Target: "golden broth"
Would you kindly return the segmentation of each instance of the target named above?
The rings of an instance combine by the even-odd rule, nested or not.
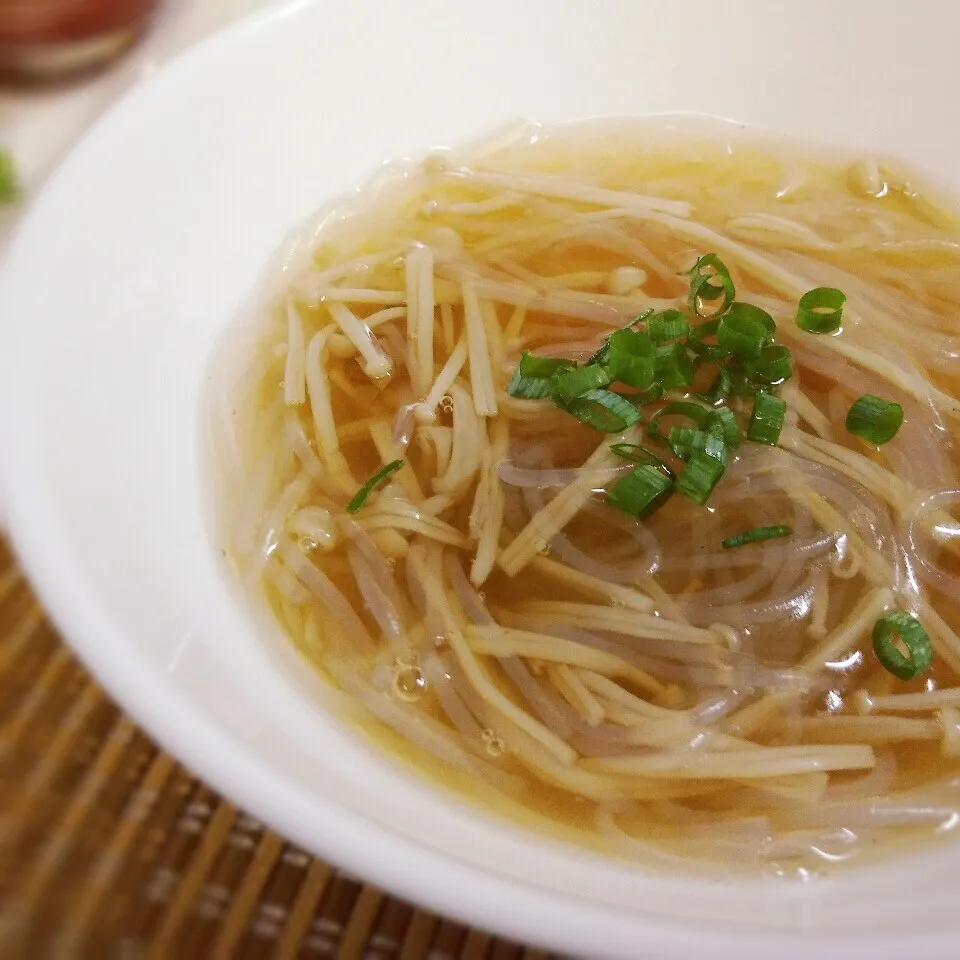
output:
[[[388,176],[342,216],[331,216],[289,263],[254,327],[252,359],[229,388],[232,412],[221,471],[226,550],[251,592],[265,591],[282,625],[309,663],[364,707],[362,725],[387,749],[464,795],[522,822],[651,863],[706,862],[779,872],[820,869],[951,828],[960,804],[960,638],[960,566],[954,549],[960,467],[956,446],[960,233],[957,221],[908,175],[882,163],[811,157],[774,145],[624,124],[547,132],[471,156],[436,155],[403,176]],[[726,262],[740,299],[768,310],[793,358],[793,376],[779,389],[788,409],[778,448],[744,441],[705,507],[675,495],[645,522],[606,507],[601,493],[624,471],[609,438],[546,402],[509,397],[505,391],[522,350],[584,361],[609,333],[647,309],[687,308],[688,279],[680,274],[709,251]],[[910,681],[898,680],[879,663],[870,644],[874,621],[897,607],[914,612],[934,644],[933,666]],[[901,403],[905,424],[891,443],[873,447],[845,430],[845,413],[862,393]],[[841,332],[819,337],[796,327],[797,298],[818,285],[841,288],[848,298]],[[726,552],[720,541],[746,528],[788,523],[791,536]],[[353,515],[343,510],[364,480],[398,457],[405,465]],[[751,398],[729,398],[742,428],[750,418]],[[691,392],[706,390],[713,371],[698,370]],[[641,424],[619,439],[648,443]]]

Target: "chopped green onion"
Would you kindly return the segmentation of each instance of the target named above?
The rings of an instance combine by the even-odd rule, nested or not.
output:
[[[655,373],[656,378],[665,389],[677,389],[689,387],[693,383],[694,371],[694,366],[685,347],[678,342],[656,347]]]
[[[0,148],[0,203],[9,204],[15,202],[20,196],[20,188],[19,179],[13,159],[8,151]]]
[[[530,400],[545,399],[553,393],[553,380],[548,377],[523,377],[519,364],[515,369],[507,390],[509,396]]]
[[[674,426],[671,430],[669,436],[669,445],[674,454],[681,460],[688,461],[697,453],[701,452],[718,460],[725,465],[727,461],[727,449],[722,436],[694,428]]]
[[[610,354],[610,336],[606,336],[598,349],[587,361],[587,365],[592,365],[596,364],[602,366],[608,365]]]
[[[652,314],[647,321],[647,331],[652,341],[656,344],[660,344],[686,336],[690,329],[690,325],[686,317],[678,310],[672,309]]]
[[[712,411],[698,404],[687,401],[676,401],[668,404],[659,410],[651,419],[647,428],[648,435],[653,441],[662,445],[667,444],[667,440],[659,431],[660,420],[665,416],[683,416],[689,419],[700,429],[705,429],[710,415]]]
[[[738,301],[731,305],[729,312],[738,317],[751,320],[764,328],[767,334],[766,343],[772,343],[776,332],[776,323],[771,314],[761,308],[749,303]]]
[[[656,467],[665,473],[669,478],[673,476],[672,472],[666,464],[658,457],[651,453],[639,444],[620,443],[611,445],[611,451],[616,455],[639,464],[643,464]]]
[[[720,327],[720,317],[713,317],[712,319],[698,324],[690,330],[690,335],[687,339],[687,345],[692,346],[694,342],[700,343],[708,337],[715,337]]]
[[[728,365],[728,371],[731,377],[731,394],[735,396],[748,396],[753,397],[757,392],[759,387],[751,378],[744,363],[737,360],[732,360]]]
[[[862,395],[851,407],[846,418],[846,429],[851,433],[871,443],[879,445],[887,443],[895,436],[903,422],[904,414],[902,406],[896,402],[888,401],[873,395]]]
[[[721,406],[710,413],[707,421],[706,430],[720,434],[728,448],[735,449],[739,447],[741,442],[741,433],[733,412],[728,406]]]
[[[705,392],[697,394],[700,399],[711,405],[717,405],[728,397],[733,387],[730,371],[719,359],[703,359],[696,364],[697,368],[705,364],[711,364],[717,368],[717,375],[710,386]]]
[[[695,452],[687,465],[679,475],[676,482],[676,488],[693,502],[702,505],[707,502],[716,484],[724,474],[725,466],[721,461],[703,452]]]
[[[636,325],[645,321],[655,312],[653,308],[650,307],[645,309],[632,321],[626,326],[629,328],[635,327]]]
[[[610,351],[611,337],[609,334],[595,353],[587,360],[587,365],[598,364],[602,366],[607,366],[610,358]],[[654,312],[654,308],[646,308],[632,321],[623,328],[621,328],[629,331],[638,324],[643,322]]]
[[[717,337],[719,347],[725,352],[744,360],[754,360],[758,359],[764,346],[772,340],[775,327],[775,323],[769,314],[753,305],[736,302],[720,320]]]
[[[780,345],[771,345],[763,348],[758,358],[746,364],[746,369],[754,379],[766,384],[774,384],[781,383],[792,376],[792,357],[788,348]]]
[[[563,370],[575,368],[576,364],[572,360],[536,356],[525,350],[522,354],[518,369],[523,377],[548,378]]]
[[[726,538],[722,542],[722,548],[727,549],[736,548],[753,543],[757,543],[772,539],[790,536],[793,532],[789,526],[782,525],[771,526],[754,528]]]
[[[695,444],[698,437],[707,437],[705,433],[696,428],[675,426],[670,429],[668,437],[668,444],[672,452],[681,460],[688,461],[696,450]]]
[[[611,381],[611,376],[604,368],[596,365],[592,365],[584,367],[565,371],[554,377],[554,391],[566,400],[571,400],[584,394],[591,390],[607,386]]]
[[[686,347],[696,358],[702,362],[717,362],[725,356],[724,352],[718,345],[705,343],[699,340],[688,338],[686,342]]]
[[[562,398],[554,397],[559,405],[586,425],[602,432],[618,433],[643,419],[642,415],[629,401],[617,394],[606,390],[596,389],[565,403]]]
[[[662,398],[664,391],[663,385],[656,383],[647,390],[632,394],[626,396],[634,405],[642,407],[654,403]]]
[[[665,503],[672,493],[674,482],[655,466],[647,464],[640,466],[618,481],[607,495],[607,503],[632,517],[641,518],[648,516]]]
[[[727,268],[716,254],[711,253],[699,258],[691,269],[682,275],[690,276],[689,308],[696,316],[705,316],[700,310],[701,301],[710,302],[723,297],[721,304],[710,316],[718,317],[725,313],[734,301],[736,293],[734,285]]]
[[[645,334],[626,329],[616,331],[610,338],[607,366],[612,379],[641,390],[649,389],[654,384],[656,368],[656,350],[650,338]]]
[[[846,300],[845,294],[836,288],[820,287],[809,291],[800,298],[796,318],[797,325],[805,331],[817,334],[836,332],[842,325],[842,313]]]
[[[874,626],[872,637],[875,654],[884,668],[901,680],[909,680],[926,671],[932,663],[933,649],[929,636],[916,618],[904,611],[899,610],[879,619]]]
[[[716,317],[696,326],[691,329],[688,340],[693,341],[702,341],[707,337],[716,335],[719,328],[720,318]]]
[[[747,439],[772,446],[777,444],[785,420],[786,404],[783,400],[761,390],[756,395],[752,415],[747,431]]]
[[[347,512],[353,514],[358,512],[372,492],[392,474],[403,467],[405,463],[401,458],[388,464],[367,480],[346,507]]]

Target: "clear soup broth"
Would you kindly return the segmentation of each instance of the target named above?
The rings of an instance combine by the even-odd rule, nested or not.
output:
[[[307,663],[347,696],[355,721],[386,749],[483,806],[521,822],[651,864],[807,874],[950,831],[960,810],[960,464],[954,438],[959,416],[960,224],[910,173],[882,161],[810,155],[779,144],[639,123],[545,129],[528,126],[467,151],[435,154],[417,166],[388,170],[355,201],[321,216],[286,253],[251,321],[234,335],[218,389],[231,414],[215,421],[224,548],[251,596],[264,596]]]

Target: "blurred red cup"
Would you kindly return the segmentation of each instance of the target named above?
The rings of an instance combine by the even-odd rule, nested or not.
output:
[[[0,0],[0,74],[23,80],[50,80],[96,68],[117,56],[139,36],[160,0]]]

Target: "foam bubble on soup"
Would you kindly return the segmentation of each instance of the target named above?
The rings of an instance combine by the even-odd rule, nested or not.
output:
[[[219,362],[216,399],[230,414],[214,417],[223,546],[252,597],[265,598],[308,663],[359,707],[359,724],[387,749],[483,807],[617,855],[673,867],[697,865],[801,875],[948,832],[960,810],[960,463],[955,442],[960,331],[960,224],[913,176],[884,163],[807,156],[779,145],[627,123],[557,130],[527,129],[511,141],[387,172],[356,202],[323,216],[288,250],[257,311]]]

